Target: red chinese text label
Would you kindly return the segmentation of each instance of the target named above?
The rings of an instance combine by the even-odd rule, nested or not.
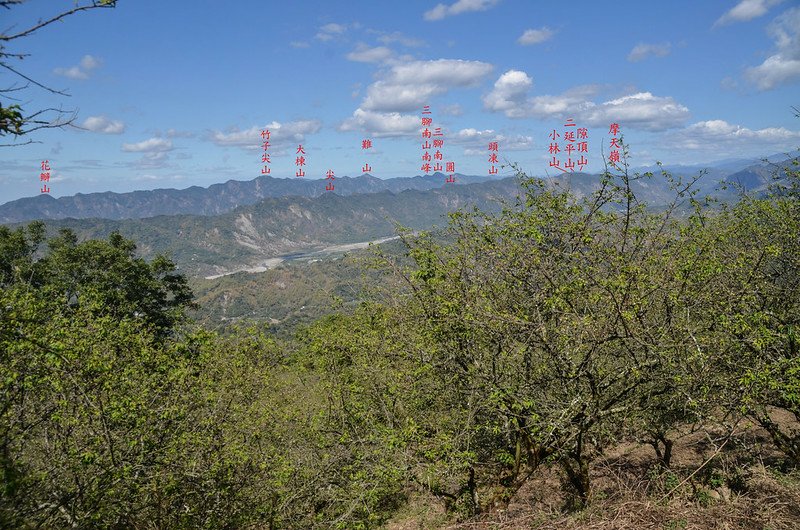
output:
[[[50,188],[48,184],[50,180],[50,173],[51,169],[49,164],[49,160],[45,160],[41,162],[40,182],[43,182],[42,188],[40,190],[41,193],[50,193]]]
[[[548,136],[550,140],[548,148],[548,153],[552,156],[549,166],[564,172],[574,172],[576,164],[580,172],[589,163],[584,154],[588,153],[588,129],[577,126],[573,119],[569,117],[564,125],[563,134],[559,134],[555,128]],[[567,157],[562,166],[562,160],[557,155],[563,152]],[[579,155],[578,160],[573,159]],[[564,142],[559,142],[560,137]]]

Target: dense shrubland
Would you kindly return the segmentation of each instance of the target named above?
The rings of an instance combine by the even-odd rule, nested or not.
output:
[[[495,214],[467,210],[452,214],[444,238],[403,233],[406,255],[376,255],[373,264],[387,272],[387,282],[353,311],[325,316],[284,342],[253,326],[220,335],[199,328],[185,318],[193,297],[169,259],[139,260],[133,243],[119,236],[79,243],[69,230],[46,242],[40,223],[15,230],[0,227],[0,527],[147,528],[369,528],[379,526],[416,493],[438,499],[454,516],[466,517],[501,506],[538,473],[555,471],[562,477],[564,510],[578,510],[593,502],[592,469],[597,459],[623,440],[646,444],[658,469],[670,470],[676,433],[687,427],[732,432],[745,421],[762,427],[790,466],[800,464],[800,209],[797,166],[785,170],[770,193],[728,206],[709,204],[693,193],[692,183],[665,174],[628,176],[627,167],[610,167],[595,195],[579,200],[567,191],[521,175],[521,198]],[[675,203],[655,213],[635,199],[632,180],[671,179]]]

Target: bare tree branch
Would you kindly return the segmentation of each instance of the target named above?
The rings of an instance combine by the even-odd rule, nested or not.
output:
[[[1,66],[9,70],[30,82],[52,93],[64,96],[71,96],[68,93],[50,88],[30,78],[19,72],[13,68],[4,63],[0,62],[0,66]]]
[[[10,58],[21,60],[31,55],[26,53],[14,53],[7,51],[4,43],[23,37],[32,35],[40,29],[63,19],[71,14],[98,8],[114,8],[117,0],[75,0],[73,8],[45,20],[39,19],[38,23],[23,31],[13,34],[9,34],[14,26],[0,31],[0,66],[13,73],[27,82],[20,86],[15,82],[5,88],[0,88],[0,100],[4,98],[14,103],[4,106],[0,103],[0,136],[13,135],[15,138],[43,128],[58,128],[70,125],[74,122],[77,116],[77,111],[70,111],[66,112],[61,109],[48,108],[27,116],[23,115],[23,110],[19,99],[9,93],[22,91],[34,85],[54,94],[62,96],[71,96],[64,90],[56,90],[27,76],[9,64]],[[25,0],[0,0],[0,7],[8,9],[22,4]],[[53,120],[45,120],[45,115],[52,112],[56,113]],[[0,147],[24,145],[31,142],[24,143],[2,144]]]
[[[10,41],[25,36],[29,35],[42,28],[50,24],[78,12],[98,8],[105,8],[114,7],[116,3],[116,0],[100,1],[95,0],[91,5],[77,7],[51,18],[51,19],[41,22],[25,31],[10,36],[0,35],[0,41]],[[12,0],[7,0],[0,5],[9,8],[8,4],[16,4],[20,3]]]
[[[9,87],[4,89],[0,89],[0,93],[11,92],[17,91],[19,90],[23,90],[29,87],[31,85],[27,84],[23,86],[18,86],[15,84]]]
[[[26,57],[28,57],[32,54],[12,53],[7,53],[0,51],[0,57],[12,57],[20,59],[22,59]]]
[[[29,141],[19,143],[9,144],[0,144],[0,147],[14,147],[31,144],[36,143],[43,143],[40,141],[35,141],[31,139],[27,140]]]

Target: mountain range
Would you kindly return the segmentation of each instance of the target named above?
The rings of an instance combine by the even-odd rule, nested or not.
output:
[[[430,228],[437,224],[444,224],[446,213],[468,205],[474,205],[486,210],[498,209],[501,200],[513,197],[519,192],[517,180],[513,178],[425,190],[407,190],[396,193],[388,191],[345,196],[329,193],[315,197],[286,196],[269,198],[217,215],[163,215],[138,219],[65,219],[48,221],[47,226],[51,232],[63,227],[72,229],[80,239],[104,238],[116,230],[126,237],[134,240],[143,256],[149,257],[157,253],[169,254],[185,272],[195,275],[213,275],[258,266],[268,259],[339,245],[364,242],[394,236],[397,223],[416,230]]]
[[[185,189],[160,189],[122,193],[102,192],[55,198],[47,194],[19,199],[0,205],[0,223],[13,223],[39,219],[50,220],[72,218],[134,219],[166,215],[188,214],[197,215],[220,215],[240,206],[252,205],[264,199],[284,196],[315,197],[327,194],[324,180],[313,180],[263,176],[247,181],[231,180],[204,188],[196,185]],[[444,185],[446,176],[440,173],[429,175],[383,179],[366,174],[355,177],[341,177],[336,179],[334,194],[350,195],[388,191],[396,193],[406,190],[430,190]],[[747,172],[747,181],[757,187],[768,165],[748,159],[727,159],[703,166],[671,166],[663,168],[674,174],[690,175],[706,171],[701,187],[712,189],[721,181],[728,180],[738,172]],[[470,176],[457,174],[455,185],[480,183],[498,179],[486,176]],[[657,166],[637,168],[640,173],[651,171],[657,174],[662,170]],[[786,160],[786,155],[773,155],[767,159],[774,161]],[[751,178],[753,174],[760,174],[755,180]]]
[[[267,198],[287,196],[316,197],[327,193],[325,187],[326,181],[320,179],[310,180],[299,178],[290,179],[263,176],[247,181],[231,180],[204,188],[196,185],[185,189],[160,189],[122,193],[102,192],[55,198],[47,194],[19,199],[0,205],[0,223],[22,222],[37,219],[50,220],[54,219],[77,218],[129,219],[178,214],[217,215],[225,213],[239,206],[250,205]],[[366,174],[356,177],[340,177],[335,180],[335,194],[347,195],[379,192],[383,191],[398,192],[405,190],[426,190],[443,186],[447,177],[439,172],[431,175],[383,179]],[[483,182],[491,179],[487,177],[468,176],[456,174],[456,184]]]
[[[494,179],[457,175],[457,184],[444,184],[444,174],[382,180],[369,175],[336,179],[336,192],[325,192],[324,181],[262,177],[249,181],[230,181],[205,188],[195,187],[182,190],[157,190],[126,193],[96,193],[56,199],[44,196],[15,200],[0,206],[0,223],[11,224],[45,218],[51,233],[62,227],[72,228],[81,239],[105,237],[116,230],[136,242],[142,255],[148,258],[158,252],[170,255],[184,271],[193,276],[216,276],[240,270],[263,269],[266,262],[294,255],[322,252],[336,246],[358,244],[394,236],[398,224],[417,231],[445,224],[447,212],[474,205],[484,210],[498,210],[503,200],[512,200],[520,191],[517,178]],[[735,200],[735,189],[719,190],[720,183],[735,183],[751,192],[766,189],[777,169],[791,163],[786,160],[776,166],[764,164],[747,166],[728,162],[725,168],[713,168],[696,183],[701,196],[713,195],[722,200]],[[657,170],[650,179],[636,179],[633,184],[637,197],[655,207],[666,204],[674,195],[668,180]],[[598,187],[598,175],[571,173],[546,179],[550,184],[568,188],[578,197],[586,196]],[[680,168],[676,173],[689,177],[697,174],[697,168]]]

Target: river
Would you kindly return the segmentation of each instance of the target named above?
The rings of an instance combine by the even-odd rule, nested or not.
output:
[[[206,276],[205,279],[212,280],[225,276],[241,272],[256,273],[263,272],[276,267],[284,262],[290,261],[311,260],[324,258],[332,254],[366,248],[371,244],[378,244],[397,239],[400,236],[393,236],[380,239],[363,242],[335,245],[311,251],[286,254],[264,260],[260,264],[253,267],[246,267],[223,273],[214,275]]]

